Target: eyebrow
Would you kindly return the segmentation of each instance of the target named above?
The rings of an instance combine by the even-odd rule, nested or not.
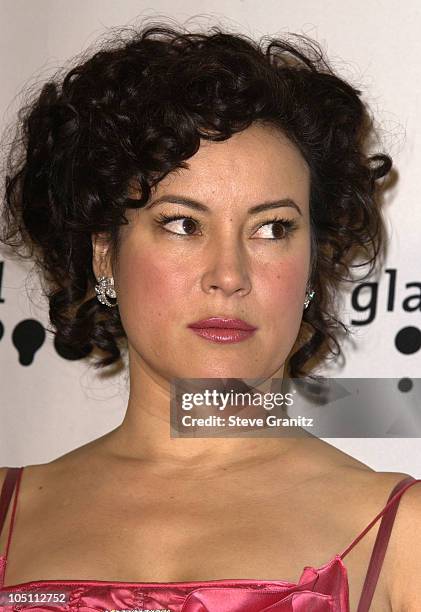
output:
[[[195,210],[203,212],[211,212],[211,209],[202,203],[190,198],[168,194],[160,197],[153,201],[148,205],[143,208],[149,209],[160,203],[166,202],[183,205]],[[291,207],[296,209],[302,217],[302,211],[296,202],[290,198],[283,198],[283,199],[272,201],[267,201],[250,207],[247,212],[252,215],[268,210],[283,207]]]

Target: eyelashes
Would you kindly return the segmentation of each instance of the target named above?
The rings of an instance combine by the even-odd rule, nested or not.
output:
[[[263,239],[278,241],[290,238],[294,231],[298,228],[298,224],[295,220],[278,217],[276,216],[259,225],[256,231],[257,232],[264,228],[273,224],[276,228],[281,230],[281,236],[263,236]],[[166,232],[179,237],[194,237],[196,234],[185,233],[169,230],[166,226],[173,222],[175,222],[183,219],[188,221],[188,225],[194,230],[195,226],[200,228],[200,224],[197,220],[190,216],[181,214],[175,214],[169,215],[161,212],[154,220],[157,225]],[[188,227],[183,230],[189,232]],[[178,224],[182,226],[185,224]]]

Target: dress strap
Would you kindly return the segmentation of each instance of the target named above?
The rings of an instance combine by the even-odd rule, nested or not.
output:
[[[16,510],[20,482],[24,467],[13,467],[7,469],[5,480],[4,480],[0,496],[0,534],[1,534],[5,521],[12,496],[16,485],[16,489],[12,511],[7,542],[4,557],[4,564],[6,563],[12,534]]]
[[[404,492],[413,485],[421,481],[411,476],[407,476],[396,484],[389,496],[388,501],[385,506],[343,552],[339,556],[343,559],[350,551],[374,525],[378,520],[382,517],[372,552],[358,607],[357,612],[368,612],[378,579],[385,555],[400,500]]]

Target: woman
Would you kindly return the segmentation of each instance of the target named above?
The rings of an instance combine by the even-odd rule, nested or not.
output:
[[[98,368],[117,364],[127,341],[130,394],[124,421],[115,430],[47,464],[25,466],[24,470],[2,470],[4,524],[0,539],[3,562],[3,591],[10,593],[47,588],[52,592],[67,590],[68,603],[25,602],[29,609],[146,609],[194,612],[201,610],[356,610],[391,611],[420,610],[421,537],[414,528],[421,512],[421,489],[408,474],[378,472],[315,437],[171,437],[168,429],[171,380],[227,377],[237,379],[304,378],[340,347],[336,337],[347,328],[335,316],[335,297],[355,258],[363,252],[374,264],[386,238],[380,210],[378,180],[388,174],[392,163],[387,155],[368,156],[365,150],[372,121],[356,90],[333,73],[316,44],[301,38],[296,44],[278,39],[260,43],[216,28],[204,35],[157,25],[134,33],[129,39],[111,44],[46,85],[22,118],[24,153],[20,163],[14,153],[6,192],[4,243],[29,249],[44,278],[56,340],[82,353],[99,348]],[[385,555],[365,578],[379,527],[393,524],[389,544],[383,531],[377,544]],[[227,318],[253,327],[252,333],[232,335]],[[202,322],[217,317],[220,331],[205,332]]]

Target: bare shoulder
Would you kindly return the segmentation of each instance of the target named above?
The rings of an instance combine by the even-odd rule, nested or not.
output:
[[[421,481],[417,479],[414,484],[405,489],[401,496],[387,548],[377,590],[383,587],[392,612],[418,612],[421,608],[421,592],[419,588],[421,572]],[[412,475],[398,472],[378,472],[349,464],[340,471],[346,480],[348,492],[352,492],[353,502],[352,506],[357,521],[363,527],[369,524],[367,519],[371,520],[379,514],[388,502],[389,497],[397,483]],[[373,534],[367,541],[372,549],[373,541],[378,529],[373,529]],[[377,528],[381,525],[379,517]],[[360,528],[354,531],[359,533]]]
[[[377,471],[366,464],[338,448],[320,439],[311,439],[306,442],[303,452],[300,453],[303,458],[303,465],[310,467],[310,464],[318,464],[315,473],[324,477],[324,475],[330,475],[333,481],[337,481],[338,485],[342,482],[346,486],[350,486],[357,489],[360,488],[364,495],[371,491],[373,499],[381,497],[383,493],[394,487],[395,483],[411,475],[405,473],[386,471]]]
[[[102,455],[98,449],[101,448],[102,440],[105,436],[101,437],[66,453],[49,462],[36,464],[29,464],[24,466],[19,494],[19,512],[20,530],[26,531],[24,527],[36,519],[37,511],[55,499],[57,491],[72,490],[73,496],[77,495],[78,490],[84,490],[86,476],[92,468],[93,464],[97,463],[97,474],[101,467]],[[12,503],[10,503],[5,518],[3,529],[0,530],[0,554],[5,550],[6,542],[12,511]],[[0,467],[0,491],[4,483],[9,467]]]
[[[417,479],[416,483],[405,490],[401,497],[389,543],[390,555],[394,560],[394,570],[391,581],[390,595],[392,610],[410,612],[415,612],[421,610],[421,592],[419,587],[421,578],[421,479]]]
[[[331,470],[326,470],[326,474],[331,475],[335,494],[342,488],[348,492],[347,498],[356,501],[352,506],[353,511],[360,512],[362,516],[369,516],[376,511],[380,512],[386,504],[392,491],[397,483],[413,475],[407,473],[391,471],[377,471],[362,462],[338,449],[329,445],[331,447],[325,451],[328,458],[327,465],[331,465]],[[403,509],[398,512],[402,516],[410,518],[411,513],[418,513],[421,496],[421,486],[414,485],[404,492],[401,504]]]
[[[396,612],[415,612],[421,610],[421,592],[419,588],[421,577],[421,480],[416,479],[415,483],[405,489],[401,495],[373,602],[375,609],[386,609]],[[407,473],[383,471],[378,472],[346,455],[338,454],[334,451],[336,469],[331,472],[332,487],[327,488],[332,492],[331,504],[333,508],[337,509],[338,499],[347,499],[343,510],[345,518],[343,547],[351,542],[348,524],[357,536],[385,507],[397,483],[413,475]],[[350,553],[346,560],[349,570],[355,566],[366,565],[372,550],[380,522],[380,517],[369,533]],[[358,581],[357,596],[361,593],[362,584]]]
[[[98,450],[101,446],[102,440],[105,436],[101,437],[82,446],[72,450],[60,456],[49,462],[36,464],[29,464],[24,466],[23,479],[24,483],[20,489],[19,497],[31,503],[34,494],[48,482],[54,483],[58,480],[67,480],[70,482],[81,476],[91,468],[93,462],[101,463],[101,454]],[[0,467],[0,490],[1,490],[9,468],[7,467]]]
[[[101,451],[109,434],[106,434],[55,458],[50,462],[29,464],[24,466],[23,481],[24,479],[23,492],[19,493],[20,497],[24,496],[30,500],[32,493],[45,483],[49,482],[52,484],[57,481],[66,480],[73,482],[79,478],[83,478],[85,474],[89,472],[94,464],[100,469],[104,455]],[[2,486],[8,469],[6,466],[0,469],[0,487]]]
[[[347,465],[338,471],[338,477],[345,479],[348,490],[353,493],[354,498],[362,512],[369,511],[367,515],[370,516],[370,511],[373,517],[384,508],[387,503],[392,492],[397,484],[412,475],[406,473],[385,471],[381,472],[359,466]],[[416,512],[415,506],[421,501],[421,487],[413,486],[404,492],[399,508],[399,516],[409,516],[408,512]],[[416,501],[411,502],[412,498]]]

